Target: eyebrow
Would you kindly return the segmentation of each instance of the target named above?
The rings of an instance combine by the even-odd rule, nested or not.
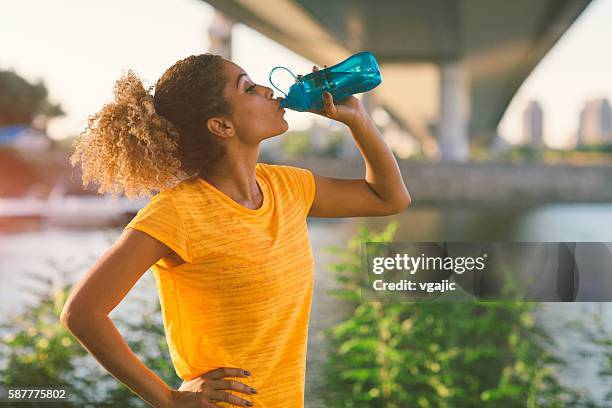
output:
[[[241,77],[249,75],[247,73],[243,73],[239,75],[237,80],[236,87],[238,87]]]

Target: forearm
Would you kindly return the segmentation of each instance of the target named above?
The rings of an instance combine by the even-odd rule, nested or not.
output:
[[[359,114],[352,120],[346,123],[350,130],[353,137],[364,160],[366,170],[365,179],[375,193],[382,199],[391,203],[404,203],[410,200],[410,196],[404,183],[401,174],[398,164],[391,150],[384,141],[377,127],[369,115],[364,109],[360,109]]]
[[[164,407],[171,395],[171,389],[153,372],[138,359],[108,316],[104,314],[95,314],[85,318],[73,319],[65,324],[79,341],[110,374],[126,385],[148,403],[155,407]]]

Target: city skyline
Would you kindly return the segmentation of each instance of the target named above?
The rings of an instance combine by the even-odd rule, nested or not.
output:
[[[570,148],[582,145],[606,143],[612,143],[612,108],[608,98],[592,98],[586,100],[578,116],[578,125],[573,134]],[[522,129],[520,144],[538,145],[541,146],[543,141],[543,124],[546,114],[538,100],[534,99],[527,102],[523,110]]]
[[[572,146],[578,125],[580,111],[586,101],[593,98],[612,97],[612,80],[609,73],[612,72],[612,54],[606,51],[612,38],[612,0],[594,0],[583,13],[535,68],[519,89],[509,106],[498,128],[498,132],[506,139],[517,144],[521,137],[521,124],[517,117],[529,100],[538,99],[545,113],[544,121],[544,139],[547,145],[557,148]]]
[[[538,101],[537,100],[533,100],[528,103],[523,112],[523,128],[522,143],[540,147],[544,144],[543,135],[543,119],[544,113]]]
[[[577,131],[576,138],[577,145],[584,145],[588,144],[612,142],[612,115],[610,103],[607,98],[594,98],[586,102],[580,114],[579,123],[579,127]]]

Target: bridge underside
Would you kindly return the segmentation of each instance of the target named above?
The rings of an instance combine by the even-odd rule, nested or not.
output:
[[[320,65],[332,65],[358,51],[369,50],[375,54],[381,66],[383,82],[370,96],[373,104],[382,106],[404,127],[420,140],[430,156],[441,154],[443,159],[463,161],[467,158],[467,142],[487,143],[495,136],[497,126],[515,93],[531,71],[587,6],[591,0],[412,0],[408,1],[386,0],[371,1],[363,0],[207,0],[207,2],[233,20],[247,25]]]

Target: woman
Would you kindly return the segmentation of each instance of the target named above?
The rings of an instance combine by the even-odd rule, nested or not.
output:
[[[159,192],[140,210],[108,252],[103,255],[74,288],[62,312],[61,321],[111,374],[154,407],[203,407],[254,406],[270,408],[303,407],[307,334],[313,284],[313,260],[305,217],[341,217],[390,215],[404,210],[411,202],[396,162],[359,100],[352,96],[335,105],[329,93],[324,98],[325,111],[313,112],[348,125],[366,163],[366,178],[349,180],[324,177],[298,167],[257,163],[260,141],[284,133],[289,128],[271,88],[255,84],[237,64],[216,55],[204,54],[189,57],[174,64],[158,80],[153,97],[131,71],[115,85],[115,101],[90,118],[89,125],[76,142],[72,164],[81,163],[84,185],[96,180],[100,192],[123,193],[130,198]],[[136,358],[107,315],[151,266],[156,281],[171,358],[177,373],[184,381],[178,390],[171,389]]]

